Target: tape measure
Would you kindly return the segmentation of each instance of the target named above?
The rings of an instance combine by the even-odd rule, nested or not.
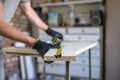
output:
[[[62,53],[61,54],[62,50],[62,47],[59,47],[57,50],[56,54],[54,55],[56,58],[60,58]]]
[[[53,55],[57,58],[61,57],[62,47],[60,46],[61,42],[61,40],[59,38],[55,37],[55,39],[54,37],[52,41],[53,45],[58,46],[59,46],[55,55]]]
[[[54,37],[52,41],[53,45],[55,45],[60,46],[61,42],[61,40],[60,39],[55,37],[55,39]]]

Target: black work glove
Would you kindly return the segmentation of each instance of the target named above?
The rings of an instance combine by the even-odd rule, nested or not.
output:
[[[36,49],[40,54],[43,59],[44,57],[44,56],[49,49],[51,48],[55,48],[55,46],[51,44],[38,40],[37,40],[33,47],[33,49]],[[47,63],[52,63],[54,61],[44,61]]]
[[[46,31],[47,34],[53,37],[56,37],[62,40],[63,40],[63,35],[60,33],[51,29],[52,28],[48,28]]]

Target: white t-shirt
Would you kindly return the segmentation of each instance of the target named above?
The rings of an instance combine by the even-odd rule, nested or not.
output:
[[[4,21],[9,22],[13,16],[19,4],[20,3],[24,3],[30,1],[28,0],[0,0],[1,3],[2,1],[3,7],[3,17]]]

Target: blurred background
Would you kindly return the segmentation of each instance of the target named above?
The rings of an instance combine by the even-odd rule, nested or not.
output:
[[[57,31],[62,33],[64,36],[64,41],[91,41],[100,41],[99,45],[92,49],[92,80],[102,80],[103,74],[103,62],[102,64],[103,58],[102,60],[103,56],[102,48],[103,38],[102,33],[103,35],[105,9],[104,2],[105,1],[99,0],[31,0],[33,9],[34,9],[42,20],[53,29]],[[46,80],[65,80],[65,62],[63,61],[57,61],[51,64],[46,64],[46,66],[43,65],[45,65],[41,57],[24,56],[4,55],[4,68],[6,80],[44,80],[44,69],[46,70],[46,74],[45,76]],[[20,8],[18,7],[16,12],[13,18],[10,23],[13,26],[24,33],[25,34],[32,36],[36,38],[40,38],[42,40],[46,41],[50,41],[52,37],[48,36],[44,31],[36,29],[35,25],[31,24],[24,15]],[[81,54],[82,55],[77,56],[77,60],[75,62],[71,62],[70,71],[71,76],[71,80],[88,80],[89,75],[88,64],[89,60],[88,59],[88,51],[85,52]],[[13,41],[6,38],[1,39],[3,47],[8,47],[12,46],[17,47],[26,47],[26,45],[22,43]]]

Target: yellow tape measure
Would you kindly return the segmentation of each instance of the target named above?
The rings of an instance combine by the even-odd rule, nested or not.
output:
[[[53,44],[56,45],[60,45],[60,41],[61,43],[60,39],[56,38],[53,40]]]
[[[56,59],[57,58],[61,57],[62,47],[59,47],[57,50],[56,54],[55,55]]]

